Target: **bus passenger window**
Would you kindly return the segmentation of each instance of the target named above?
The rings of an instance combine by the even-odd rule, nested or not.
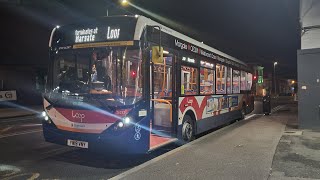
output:
[[[252,86],[252,74],[251,73],[247,73],[247,90],[251,90]]]
[[[206,68],[201,67],[200,70],[200,94],[213,94],[214,92],[214,70]]]
[[[186,66],[182,66],[181,69],[181,94],[184,95],[196,95],[198,91],[198,84],[197,80],[198,76],[198,72],[196,68]]]
[[[226,94],[226,83],[227,67],[225,65],[217,64],[216,67],[216,83],[217,81],[216,88],[216,93],[219,94]]]
[[[247,82],[246,81],[247,77],[247,73],[245,71],[241,71],[241,77],[240,90],[247,90]]]
[[[232,75],[232,68],[228,67],[227,74],[227,94],[231,94],[232,92],[232,77],[231,79]]]
[[[154,64],[154,79],[153,77],[154,83],[154,91],[156,98],[160,98],[159,99],[168,97],[172,97],[172,65],[171,67],[172,61],[172,57],[164,57],[165,63],[163,64]]]
[[[236,70],[233,70],[233,83],[232,90],[233,88],[233,93],[240,93],[240,71]]]

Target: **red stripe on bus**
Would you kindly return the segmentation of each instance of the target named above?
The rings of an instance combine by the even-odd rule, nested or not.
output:
[[[88,110],[76,110],[60,108],[55,109],[67,119],[70,121],[80,123],[114,123],[118,120],[122,118],[121,117],[113,114],[111,114],[108,112],[100,112]]]

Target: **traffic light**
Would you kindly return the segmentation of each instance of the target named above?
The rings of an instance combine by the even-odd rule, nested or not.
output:
[[[257,76],[255,74],[253,77],[253,80],[256,80],[257,78]]]
[[[130,74],[133,79],[136,78],[136,71],[131,71],[131,73]]]

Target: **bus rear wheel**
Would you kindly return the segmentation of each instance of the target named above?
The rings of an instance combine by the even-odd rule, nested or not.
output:
[[[189,115],[185,115],[183,120],[182,129],[182,137],[185,142],[189,142],[195,139],[195,129],[194,122],[190,116]]]

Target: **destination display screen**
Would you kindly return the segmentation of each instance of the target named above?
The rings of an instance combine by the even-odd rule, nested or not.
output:
[[[70,25],[63,26],[58,29],[55,33],[53,39],[53,47],[61,47],[59,49],[70,46],[78,44],[95,43],[101,42],[124,41],[132,41],[134,35],[136,20],[136,18],[128,17],[115,17],[111,18],[106,18],[103,20],[98,21],[94,23],[81,23]]]
[[[89,28],[75,29],[74,32],[74,43],[80,43],[95,42],[113,40],[119,40],[121,31],[121,28],[117,26],[116,27],[108,26],[101,26],[99,27]]]

